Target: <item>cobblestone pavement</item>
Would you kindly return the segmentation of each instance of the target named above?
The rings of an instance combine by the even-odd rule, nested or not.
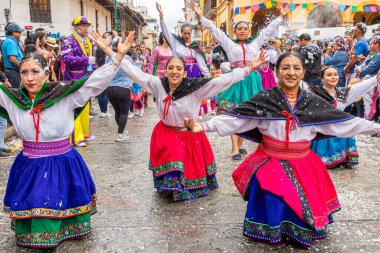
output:
[[[218,167],[218,179],[220,188],[209,195],[198,200],[173,203],[158,196],[154,190],[151,173],[147,168],[148,163],[150,135],[154,126],[159,120],[152,105],[146,111],[144,117],[134,117],[127,125],[132,139],[124,143],[113,142],[117,128],[113,118],[102,119],[96,115],[92,121],[91,129],[96,138],[85,148],[78,148],[92,173],[97,186],[98,200],[98,212],[93,218],[93,233],[88,238],[64,242],[54,252],[150,252],[154,253],[165,252],[242,252],[305,252],[286,244],[272,246],[248,240],[242,236],[242,224],[246,205],[235,188],[230,174],[239,163],[231,161],[229,156],[230,142],[228,137],[222,138],[213,133],[208,135],[214,150]],[[367,136],[358,136],[360,165],[352,170],[341,170],[330,171],[343,207],[341,211],[335,214],[335,223],[329,226],[327,239],[314,242],[313,247],[307,252],[380,252],[380,151],[379,147],[380,139]],[[0,252],[37,252],[31,250],[23,249],[16,246],[13,232],[10,228],[10,221],[4,213],[0,213]],[[3,199],[10,166],[14,158],[0,160],[0,195]],[[253,151],[255,144],[247,144],[248,150]],[[0,208],[4,208],[1,201]]]

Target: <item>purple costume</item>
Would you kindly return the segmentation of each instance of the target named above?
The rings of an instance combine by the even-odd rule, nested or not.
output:
[[[89,65],[89,56],[94,56],[94,49],[93,44],[91,40],[87,39],[90,42],[88,46],[88,51],[87,53],[85,47],[82,43],[82,48],[75,36],[80,37],[77,35],[72,34],[65,39],[62,44],[62,59],[65,64],[64,79],[67,81],[72,80],[76,80],[91,74],[95,69],[95,65]]]

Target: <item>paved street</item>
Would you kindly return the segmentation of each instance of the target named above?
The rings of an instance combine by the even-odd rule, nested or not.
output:
[[[97,187],[98,199],[98,212],[93,218],[93,234],[84,239],[65,242],[59,246],[55,252],[150,252],[154,253],[165,252],[213,252],[306,252],[285,244],[273,246],[250,241],[242,236],[242,223],[246,205],[235,188],[230,174],[239,163],[231,161],[229,156],[230,146],[229,138],[222,138],[210,133],[209,138],[214,150],[218,166],[218,178],[220,188],[209,195],[198,200],[173,203],[158,196],[154,190],[151,173],[147,168],[148,163],[150,135],[154,126],[159,121],[152,103],[143,118],[137,117],[130,120],[127,127],[132,139],[125,143],[114,143],[116,128],[113,118],[102,119],[96,115],[92,121],[91,129],[96,138],[85,148],[79,148],[92,173]],[[362,252],[380,252],[380,138],[373,138],[366,136],[359,136],[360,165],[353,170],[339,170],[331,172],[343,209],[335,215],[335,223],[329,226],[328,238],[316,242],[308,252],[345,252],[349,253]],[[10,222],[6,214],[0,213],[0,252],[34,252],[16,246],[13,232],[10,228]],[[13,161],[12,158],[0,160],[0,195],[3,199],[10,166]],[[256,145],[251,144],[247,146],[251,152]],[[3,208],[1,200],[0,208]]]

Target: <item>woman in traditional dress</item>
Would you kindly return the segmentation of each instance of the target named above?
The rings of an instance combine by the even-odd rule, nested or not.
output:
[[[339,110],[321,98],[300,89],[299,84],[304,74],[304,64],[300,55],[296,53],[285,53],[279,57],[276,67],[276,73],[279,80],[279,86],[271,89],[262,91],[241,106],[201,124],[191,120],[185,119],[185,124],[190,131],[195,133],[210,132],[216,131],[222,137],[236,132],[241,136],[260,143],[257,148],[232,174],[236,186],[243,197],[248,202],[243,231],[244,235],[250,238],[271,243],[281,242],[285,237],[289,237],[299,244],[306,247],[311,246],[313,240],[325,237],[327,233],[326,226],[333,221],[332,214],[341,208],[335,189],[325,165],[321,160],[310,148],[310,141],[318,135],[328,135],[346,137],[362,134],[380,133],[380,125],[360,118],[356,118]]]
[[[344,68],[347,64],[349,60],[349,56],[347,52],[348,50],[348,46],[342,36],[336,36],[333,41],[332,46],[328,48],[328,52],[326,57],[324,58],[323,62],[325,66],[329,66],[331,65],[335,67],[338,71],[339,76],[339,80],[337,86],[340,87],[345,87],[345,83],[346,83],[344,72]],[[334,50],[334,54],[330,57],[330,52],[332,48]]]
[[[12,220],[12,227],[15,231],[17,244],[24,247],[39,248],[55,248],[61,241],[85,236],[91,232],[91,221],[90,217],[96,210],[96,189],[89,170],[79,153],[71,147],[69,137],[73,131],[75,110],[84,106],[90,98],[99,94],[105,89],[119,69],[120,62],[129,48],[134,36],[131,32],[125,43],[119,43],[118,52],[112,57],[112,61],[106,64],[94,72],[91,77],[65,83],[48,83],[49,72],[46,60],[40,54],[32,54],[25,56],[21,63],[20,71],[22,79],[22,85],[21,89],[6,88],[0,84],[0,116],[11,120],[18,134],[23,140],[23,149],[16,158],[10,172],[4,202],[4,210],[9,213]],[[112,55],[110,48],[108,54]]]
[[[165,76],[166,63],[173,55],[170,48],[168,43],[165,38],[163,33],[161,32],[159,36],[159,46],[155,47],[152,53],[150,60],[150,64],[152,64],[151,68],[151,72],[150,74],[157,76],[161,78]]]
[[[160,78],[143,72],[128,61],[122,61],[121,68],[125,75],[145,89],[156,98],[156,104],[159,116],[161,120],[154,128],[151,139],[149,169],[153,172],[154,186],[158,192],[172,195],[174,201],[179,201],[193,199],[207,195],[210,191],[218,187],[215,174],[216,168],[213,152],[205,133],[194,135],[185,130],[183,117],[194,117],[198,115],[200,105],[203,98],[212,96],[226,89],[234,83],[241,80],[265,61],[265,55],[262,51],[259,56],[253,59],[250,67],[238,68],[230,73],[217,78],[186,78],[186,65],[182,58],[173,57],[168,60],[165,73],[165,78]]]
[[[161,29],[172,51],[174,56],[177,56],[183,58],[186,64],[187,77],[191,78],[194,77],[209,77],[210,75],[207,65],[206,57],[200,49],[199,44],[191,40],[192,31],[192,27],[190,24],[186,24],[182,25],[181,30],[181,36],[177,36],[171,33],[167,27],[163,19],[163,11],[161,6],[159,3],[155,3],[160,16],[160,23]],[[251,57],[247,59],[252,59],[252,54]]]
[[[338,70],[332,66],[323,68],[321,77],[324,85],[323,89],[327,92],[328,96],[332,96],[327,101],[332,103],[338,109],[343,111],[346,107],[350,105],[369,91],[376,87],[378,83],[378,78],[380,81],[380,72],[375,76],[362,82],[356,84],[352,87],[337,87],[340,79]],[[320,156],[325,165],[329,169],[342,165],[350,168],[354,165],[358,164],[358,159],[359,155],[357,150],[355,138],[352,137],[348,138],[340,138],[335,137],[319,140],[315,140],[311,142],[311,148],[316,154]],[[310,88],[311,92],[313,92]]]
[[[281,15],[260,32],[257,37],[249,37],[250,33],[249,22],[243,21],[238,21],[234,28],[234,33],[237,39],[236,40],[232,40],[222,31],[215,26],[212,21],[205,18],[197,5],[193,2],[192,7],[198,18],[203,26],[210,31],[214,38],[223,48],[230,63],[231,69],[238,67],[242,67],[249,66],[250,62],[247,60],[258,54],[262,47],[277,30],[280,24],[289,11],[289,8],[281,9]],[[218,108],[220,112],[225,112],[238,106],[249,99],[262,89],[262,79],[259,72],[253,72],[243,80],[235,84],[230,88],[224,92],[218,95]],[[235,135],[231,135],[232,145],[232,152],[231,150],[232,159],[237,160],[241,160],[243,155],[247,154],[247,150],[243,148],[243,139]]]

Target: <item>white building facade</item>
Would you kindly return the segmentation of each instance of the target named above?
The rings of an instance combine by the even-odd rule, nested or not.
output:
[[[75,17],[82,15],[87,17],[92,23],[92,27],[94,30],[97,26],[102,32],[111,30],[113,20],[110,9],[114,8],[109,4],[113,1],[79,0],[0,0],[0,32],[3,32],[7,22],[17,22],[23,29],[33,31],[36,29],[41,27],[48,31],[52,36],[57,37],[64,35],[68,35],[72,33],[72,28],[71,23]]]

